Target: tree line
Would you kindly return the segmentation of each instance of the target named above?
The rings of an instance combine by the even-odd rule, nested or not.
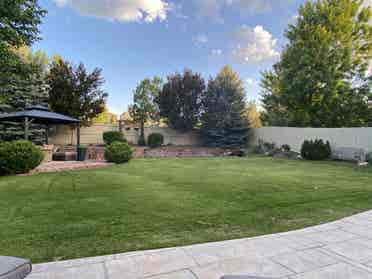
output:
[[[230,66],[225,66],[215,78],[210,78],[207,85],[203,77],[199,73],[194,73],[190,70],[186,70],[182,73],[173,74],[168,76],[165,83],[158,77],[143,80],[136,89],[134,93],[133,105],[130,106],[129,111],[132,118],[135,122],[140,123],[140,134],[139,145],[145,144],[144,131],[144,126],[147,121],[158,121],[161,119],[167,123],[169,127],[184,132],[195,130],[199,132],[205,145],[209,146],[220,147],[224,146],[235,147],[244,146],[247,142],[250,128],[247,110],[246,97],[244,83],[240,78],[238,74],[232,70]]]

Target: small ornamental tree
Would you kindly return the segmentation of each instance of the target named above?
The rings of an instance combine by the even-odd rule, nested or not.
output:
[[[183,74],[178,73],[168,76],[167,81],[164,85],[162,90],[156,99],[160,112],[160,116],[166,118],[170,126],[171,127],[177,130],[186,131],[190,131],[198,124],[201,115],[202,101],[202,97],[205,90],[205,82],[200,74],[194,73],[190,70],[185,70]]]
[[[204,142],[207,146],[226,147],[240,147],[246,145],[248,140],[249,123],[246,111],[245,95],[244,84],[236,72],[233,71],[229,66],[225,66],[217,76],[216,78],[209,81],[207,91],[203,100],[203,107],[204,113],[202,117],[201,135]]]
[[[155,77],[153,80],[147,79],[143,80],[137,87],[134,93],[134,104],[129,107],[129,112],[132,119],[136,122],[140,124],[140,132],[139,145],[145,145],[144,127],[146,122],[150,120],[155,120],[159,118],[159,112],[158,107],[154,101],[156,97],[160,94],[162,81],[159,77]]]

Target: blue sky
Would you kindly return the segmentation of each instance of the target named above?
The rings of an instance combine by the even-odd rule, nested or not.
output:
[[[305,0],[40,0],[41,6],[49,11],[41,27],[43,40],[35,44],[33,48],[45,51],[48,55],[59,54],[66,59],[75,63],[83,62],[91,70],[95,67],[102,68],[106,82],[104,88],[109,94],[108,105],[111,111],[118,114],[123,112],[132,101],[132,93],[138,83],[144,78],[158,75],[164,78],[169,74],[188,68],[201,73],[206,78],[213,76],[226,64],[231,65],[246,83],[247,99],[259,99],[259,87],[260,71],[267,69],[276,61],[285,42],[283,35],[287,25],[293,21],[299,7]]]

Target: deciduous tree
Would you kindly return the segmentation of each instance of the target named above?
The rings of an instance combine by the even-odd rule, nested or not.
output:
[[[286,35],[289,42],[283,52],[281,59],[272,72],[265,73],[263,77],[263,103],[266,110],[264,120],[272,124],[281,123],[293,126],[332,127],[359,126],[366,126],[370,120],[370,109],[368,109],[367,99],[371,91],[366,75],[367,69],[372,57],[372,41],[371,8],[363,5],[364,0],[319,0],[315,1],[308,1],[299,9],[299,16],[294,24],[289,25]]]
[[[39,31],[38,27],[43,17],[47,13],[39,5],[37,0],[2,0],[0,3],[0,74],[5,76],[11,73],[18,73],[24,69],[19,57],[11,50],[25,45],[29,46],[36,41],[39,40]]]
[[[190,70],[185,70],[182,75],[178,73],[168,76],[167,81],[164,85],[162,90],[156,100],[160,110],[160,116],[166,118],[168,123],[172,128],[183,131],[190,131],[200,122],[202,98],[205,90],[205,82],[200,74],[194,73]]]
[[[102,87],[104,80],[102,77],[102,70],[96,67],[90,74],[81,62],[76,68],[69,62],[59,58],[53,60],[47,79],[50,89],[50,93],[49,104],[52,110],[56,112],[80,119],[83,125],[89,125],[94,117],[95,117],[104,111],[106,101],[108,94],[103,91]]]
[[[260,118],[261,114],[257,107],[256,103],[253,101],[249,102],[248,102],[246,106],[246,111],[247,115],[250,125],[251,128],[258,128],[262,127],[262,123]]]
[[[154,120],[159,118],[159,110],[157,105],[155,102],[155,98],[160,94],[161,90],[162,80],[158,77],[152,79],[146,79],[142,80],[135,90],[133,100],[134,104],[130,106],[129,111],[130,115],[134,121],[140,124],[140,134],[139,145],[145,145],[144,131],[144,127],[145,123],[149,120]]]

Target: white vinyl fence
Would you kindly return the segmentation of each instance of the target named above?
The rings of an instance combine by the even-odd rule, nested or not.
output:
[[[362,149],[366,152],[372,152],[372,128],[303,128],[281,127],[264,127],[262,128],[254,129],[252,139],[254,144],[257,144],[260,139],[266,142],[274,143],[278,146],[285,144],[289,144],[294,151],[300,151],[303,140],[319,139],[328,140],[331,144],[333,150],[340,148],[353,148]]]

